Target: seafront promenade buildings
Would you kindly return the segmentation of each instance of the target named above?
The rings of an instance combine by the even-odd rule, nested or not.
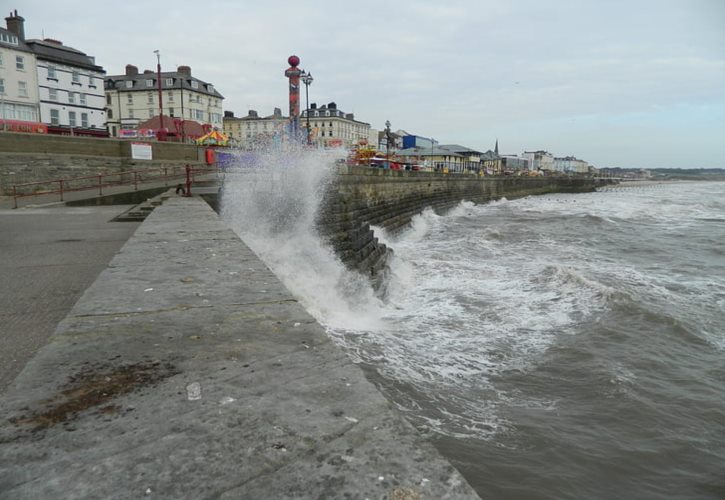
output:
[[[4,122],[3,127],[8,128],[6,121],[16,121],[32,123],[38,122],[40,115],[36,57],[32,50],[25,42],[24,19],[15,12],[5,18],[7,29],[0,27],[0,116]]]
[[[315,103],[310,104],[310,108],[302,111],[299,121],[300,130],[305,130],[309,119],[310,128],[309,133],[311,144],[321,147],[351,147],[360,143],[373,144],[377,139],[377,131],[372,129],[369,123],[356,120],[353,113],[347,113],[340,110],[334,101],[326,105],[319,106]]]
[[[128,64],[125,69],[125,73],[121,75],[110,75],[105,78],[105,94],[107,114],[107,125],[109,133],[112,137],[124,136],[126,131],[137,131],[140,123],[160,114],[160,97],[164,115],[183,120],[193,120],[204,126],[221,130],[223,126],[223,110],[222,103],[224,98],[211,83],[203,81],[193,76],[189,66],[180,66],[173,72],[161,72],[161,96],[159,96],[159,74],[149,69],[140,73],[136,66]]]
[[[8,120],[44,124],[43,132],[74,135],[106,135],[103,87],[104,69],[96,64],[93,57],[53,39],[26,39],[24,20],[15,10],[6,20],[7,28],[0,33],[0,69],[4,69],[0,78],[0,94],[2,98],[2,118]],[[39,131],[32,125],[29,130],[17,124],[11,124],[11,129],[19,127],[24,131]]]
[[[61,41],[50,39],[28,40],[27,44],[36,55],[40,109],[40,121],[48,125],[48,132],[56,134],[106,136],[106,117],[103,87],[104,68],[95,64],[95,59],[81,51],[64,45]]]
[[[349,148],[363,144],[376,144],[378,132],[370,127],[369,123],[357,121],[352,113],[346,113],[338,109],[336,103],[332,102],[318,107],[316,103],[312,103],[309,109],[303,110],[298,122],[298,127],[303,141],[307,134],[307,125],[309,117],[309,141],[311,146],[318,148],[334,148],[338,147]],[[272,115],[262,117],[254,110],[250,110],[246,116],[236,117],[232,111],[225,111],[223,129],[225,134],[229,135],[232,139],[234,144],[244,149],[249,149],[264,145],[286,133],[290,125],[289,117],[282,115],[281,108],[275,108]]]
[[[284,133],[289,122],[289,117],[282,115],[281,108],[274,108],[272,115],[260,117],[256,110],[249,110],[247,115],[243,117],[235,117],[233,111],[225,111],[223,119],[223,133],[230,137],[232,145],[245,149],[251,149],[268,144],[277,137]]]
[[[582,173],[588,173],[590,170],[590,165],[585,161],[572,156],[568,156],[564,157],[554,157],[554,170],[561,172]]]

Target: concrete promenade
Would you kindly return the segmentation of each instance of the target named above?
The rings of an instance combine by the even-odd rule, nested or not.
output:
[[[4,208],[0,199],[0,336],[0,394],[17,375],[28,361],[46,341],[83,293],[93,282],[137,228],[138,222],[113,223],[111,219],[131,207],[127,206],[72,207],[56,204],[34,209],[18,209]]]
[[[0,497],[4,499],[47,498],[454,498],[479,498],[462,477],[391,406],[268,269],[201,199],[178,197],[155,209],[83,295],[44,346],[0,398]]]

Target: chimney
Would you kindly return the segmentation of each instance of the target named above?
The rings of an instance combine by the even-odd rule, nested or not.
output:
[[[190,66],[184,65],[180,65],[182,66],[178,66],[177,71],[182,74],[186,75],[187,77],[191,77],[191,70]]]
[[[275,107],[273,112],[273,116],[278,118],[282,116],[282,112],[280,108],[276,107]]]
[[[227,118],[234,118],[234,112],[232,111],[224,111],[224,117]]]
[[[249,110],[248,116],[250,117],[257,118],[258,116],[258,115],[257,111],[253,110]]]
[[[331,109],[337,109],[336,107],[336,103],[334,102],[332,102],[328,104],[328,108]]]
[[[25,41],[24,22],[24,18],[18,15],[17,10],[14,11],[10,13],[9,17],[5,18],[6,22],[7,30],[11,32],[17,36],[20,41]]]
[[[317,109],[317,104],[315,103],[311,103],[310,108],[311,109]]]
[[[134,76],[138,75],[138,69],[135,65],[127,64],[125,68],[125,75],[128,76]]]
[[[350,120],[354,120],[354,114],[352,113],[347,113],[345,116],[346,119]]]
[[[144,76],[145,75],[149,74],[153,74],[156,73],[152,70],[149,70],[147,69],[143,71]]]

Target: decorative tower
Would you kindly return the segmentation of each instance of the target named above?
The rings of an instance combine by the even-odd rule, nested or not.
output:
[[[494,152],[497,158],[499,155],[498,140],[496,139]]]
[[[291,55],[288,59],[290,66],[285,72],[285,76],[289,79],[289,108],[290,130],[290,135],[296,139],[298,136],[298,123],[300,110],[299,107],[299,92],[300,76],[303,72],[298,67],[300,61],[299,57],[295,55]]]

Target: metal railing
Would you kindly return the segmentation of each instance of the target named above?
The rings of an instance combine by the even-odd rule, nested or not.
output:
[[[133,185],[134,191],[138,189],[139,184],[158,182],[162,182],[166,185],[173,180],[184,179],[186,184],[185,194],[190,197],[190,188],[196,176],[218,173],[218,169],[214,167],[200,168],[194,168],[189,165],[184,166],[162,167],[149,169],[103,173],[95,175],[37,181],[18,184],[13,185],[14,208],[18,208],[18,199],[29,197],[59,194],[59,201],[64,201],[64,193],[92,190],[97,190],[99,197],[103,195],[104,189]]]

